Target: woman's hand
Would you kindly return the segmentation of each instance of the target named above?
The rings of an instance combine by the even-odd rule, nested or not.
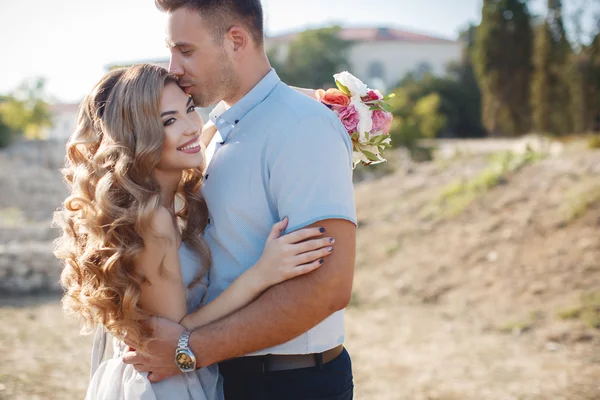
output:
[[[294,87],[295,86],[290,86],[290,87],[303,94],[316,100],[317,100],[316,92],[317,91],[313,89]]]
[[[324,258],[331,254],[333,250],[334,239],[330,237],[322,237],[326,230],[320,228],[306,228],[281,236],[281,234],[287,227],[288,219],[284,218],[281,222],[276,223],[267,239],[264,251],[261,257],[251,270],[259,280],[259,286],[266,288],[295,277],[306,274],[320,267]]]

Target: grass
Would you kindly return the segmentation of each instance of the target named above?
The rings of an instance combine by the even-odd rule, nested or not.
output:
[[[0,223],[4,226],[12,227],[13,226],[17,226],[23,223],[24,219],[24,215],[23,211],[16,207],[8,207],[0,209]]]
[[[490,158],[488,166],[480,173],[471,179],[458,181],[450,184],[441,190],[440,194],[425,209],[426,214],[433,212],[439,214],[444,217],[452,218],[460,214],[477,198],[484,193],[506,181],[509,174],[517,171],[524,166],[535,162],[544,158],[544,154],[531,151],[520,154],[509,151],[493,154]]]
[[[509,334],[520,334],[528,331],[532,329],[536,323],[540,321],[544,318],[544,314],[539,311],[532,311],[527,318],[523,320],[511,321],[497,327],[498,331],[502,333]]]
[[[600,185],[589,187],[589,186],[585,189],[574,192],[567,196],[567,200],[564,221],[567,223],[576,219],[585,214],[592,206],[600,201]]]
[[[593,328],[600,329],[600,290],[583,294],[580,301],[580,304],[563,309],[558,311],[557,316],[559,319],[566,320],[579,320],[587,326]]]
[[[596,135],[589,136],[588,140],[587,145],[589,149],[600,149],[600,135]]]

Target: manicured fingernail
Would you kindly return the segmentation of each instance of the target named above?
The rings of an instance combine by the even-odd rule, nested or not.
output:
[[[319,261],[320,264],[323,264],[324,262],[323,258],[322,260],[321,258]]]
[[[333,250],[333,247],[329,247],[327,250],[330,252],[334,251]]]
[[[319,230],[322,234],[323,233],[325,232],[325,228],[319,228]]]
[[[335,243],[335,239],[334,238],[330,238],[330,243],[333,243],[331,244]]]

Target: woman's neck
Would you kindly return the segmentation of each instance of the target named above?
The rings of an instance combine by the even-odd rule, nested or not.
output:
[[[181,181],[182,175],[182,171],[175,172],[171,172],[163,171],[155,170],[155,176],[159,184],[160,188],[160,205],[170,210],[174,213],[175,211],[175,195],[178,187]]]

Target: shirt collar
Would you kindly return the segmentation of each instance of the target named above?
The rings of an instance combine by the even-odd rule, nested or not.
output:
[[[214,122],[224,141],[233,128],[245,115],[266,98],[280,81],[280,79],[274,69],[271,69],[267,75],[256,85],[240,100],[228,109],[224,101],[219,102],[209,116],[210,120]]]

